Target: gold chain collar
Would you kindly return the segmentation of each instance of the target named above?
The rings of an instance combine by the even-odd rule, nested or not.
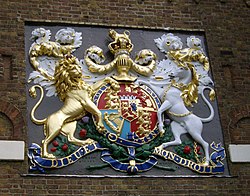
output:
[[[189,115],[193,113],[194,112],[190,111],[186,113],[182,114],[178,114],[168,111],[167,112],[167,113],[173,116],[178,117],[184,117]]]
[[[166,95],[171,86],[172,86],[182,91],[186,88],[186,87],[187,86],[182,83],[176,83],[176,81],[175,80],[171,80],[171,82],[164,91],[164,93],[162,97],[162,101],[164,101],[166,99]]]
[[[182,91],[188,86],[186,85],[185,85],[182,83],[176,83],[176,81],[174,80],[172,80],[171,83],[172,86]]]

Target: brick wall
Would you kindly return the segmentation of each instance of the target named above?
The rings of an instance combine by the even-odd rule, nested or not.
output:
[[[216,87],[219,107],[226,147],[232,143],[250,143],[249,131],[250,113],[250,71],[249,67],[250,35],[249,1],[239,0],[212,0],[208,1],[190,0],[167,0],[163,1],[145,0],[104,0],[100,1],[74,0],[69,1],[65,0],[32,0],[28,1],[12,0],[5,1],[0,0],[0,113],[0,139],[13,139],[26,140],[25,115],[26,117],[25,77],[24,28],[25,21],[40,20],[47,20],[76,23],[80,22],[128,25],[159,27],[167,27],[187,29],[205,29],[211,65]],[[106,178],[74,178],[52,177],[21,177],[20,174],[28,171],[28,163],[26,159],[24,162],[16,162],[0,161],[0,195],[97,195],[164,195],[171,194],[210,195],[248,195],[250,191],[250,164],[233,164],[229,162],[230,171],[234,178]]]

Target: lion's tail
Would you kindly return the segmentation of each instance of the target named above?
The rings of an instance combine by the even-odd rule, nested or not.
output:
[[[41,120],[36,119],[34,114],[37,108],[40,104],[44,96],[44,91],[42,87],[38,85],[36,85],[32,86],[29,90],[29,93],[32,98],[36,98],[37,96],[36,88],[40,89],[41,94],[40,97],[40,98],[34,107],[32,108],[31,113],[31,120],[35,123],[39,125],[45,124],[46,120],[46,118]]]

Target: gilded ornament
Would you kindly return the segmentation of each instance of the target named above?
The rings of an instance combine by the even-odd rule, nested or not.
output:
[[[50,41],[50,31],[43,28],[37,28],[39,29],[35,29],[32,33],[32,37],[31,38],[34,42],[31,47],[29,52],[30,62],[34,69],[47,79],[49,80],[53,80],[53,76],[54,75],[50,74],[49,70],[44,69],[39,60],[40,57],[45,56],[57,58],[63,58],[64,55],[69,54],[70,54],[77,48],[81,45],[81,33],[75,32],[72,28],[62,29],[58,31],[55,37],[56,38],[56,42]]]
[[[115,75],[112,77],[118,81],[135,81],[137,77],[129,75],[129,72],[131,69],[138,73],[142,75],[147,76],[151,75],[156,65],[156,57],[155,53],[148,49],[144,49],[137,54],[135,61],[131,60],[130,54],[133,48],[133,45],[129,37],[130,35],[129,31],[125,31],[121,35],[114,30],[110,30],[109,35],[114,41],[108,45],[110,51],[114,56],[114,60],[106,65],[99,64],[104,61],[95,59],[104,59],[103,50],[96,46],[93,46],[87,49],[85,53],[85,63],[89,66],[89,70],[92,72],[102,74],[107,73],[111,71],[116,67],[118,75]]]
[[[96,118],[97,123],[96,126],[100,133],[102,132],[104,127],[102,121],[101,113],[94,103],[92,101],[92,97],[95,92],[104,82],[108,82],[113,84],[114,89],[117,82],[110,78],[106,78],[103,82],[100,82],[92,86],[85,83],[82,79],[83,78],[79,64],[79,62],[74,56],[70,55],[66,55],[59,63],[55,68],[54,79],[53,81],[56,88],[56,91],[60,100],[64,102],[64,104],[61,109],[50,115],[46,118],[41,120],[36,119],[34,114],[37,108],[40,104],[43,98],[43,89],[41,86],[37,85],[32,86],[30,90],[30,95],[35,98],[36,96],[36,87],[41,91],[41,96],[38,102],[33,108],[31,112],[31,118],[33,122],[40,125],[43,124],[44,126],[44,132],[45,138],[42,142],[42,156],[49,158],[55,158],[56,157],[48,152],[48,144],[60,133],[63,135],[67,136],[69,142],[79,146],[85,145],[95,142],[91,139],[81,140],[74,138],[74,133],[76,128],[77,120],[81,119],[87,112],[93,114]]]
[[[29,90],[30,97],[36,98],[39,90],[40,96],[30,113],[31,119],[36,125],[43,125],[44,137],[42,141],[42,146],[32,143],[29,148],[29,158],[31,162],[31,169],[43,171],[44,168],[62,168],[74,163],[81,158],[95,151],[100,151],[100,157],[104,164],[88,166],[92,169],[98,169],[109,166],[118,171],[130,174],[147,171],[154,167],[174,172],[174,168],[157,165],[159,157],[200,173],[218,173],[224,170],[223,164],[215,158],[220,157],[224,158],[224,148],[213,143],[210,147],[216,151],[209,155],[209,143],[202,137],[203,123],[212,121],[214,117],[214,108],[204,95],[204,90],[210,90],[209,96],[212,101],[216,96],[211,86],[213,82],[208,73],[209,69],[209,62],[202,48],[201,40],[194,36],[187,37],[186,49],[180,37],[171,33],[165,34],[154,40],[160,51],[165,53],[167,58],[157,62],[155,52],[149,49],[140,50],[133,60],[131,56],[134,46],[131,40],[130,32],[126,30],[121,34],[114,30],[109,30],[109,36],[112,41],[107,46],[114,59],[104,65],[105,57],[102,49],[94,45],[85,50],[83,59],[78,60],[72,53],[82,45],[81,33],[71,28],[64,28],[57,31],[54,41],[50,41],[51,35],[50,31],[43,28],[37,28],[32,33],[32,44],[29,51],[30,64],[34,70],[29,74],[29,83],[35,83]],[[45,97],[56,96],[63,104],[59,109],[43,119],[37,119],[35,114]],[[199,101],[199,95],[206,104],[210,112],[208,118],[201,118],[194,114],[188,107]],[[192,149],[180,138],[183,133],[188,133],[193,139],[194,150],[191,159],[189,155]],[[186,146],[185,152],[188,156],[164,150],[171,145]],[[56,153],[56,148],[61,148],[65,153],[72,145],[74,149],[62,155]],[[203,161],[199,154],[198,143],[204,149]],[[64,138],[66,142],[62,144],[58,138]],[[167,119],[170,123],[162,123]],[[165,120],[164,113],[168,115]],[[48,147],[53,144],[53,148]]]

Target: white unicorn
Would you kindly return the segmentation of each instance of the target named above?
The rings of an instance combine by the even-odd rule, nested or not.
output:
[[[214,90],[208,86],[212,81],[208,75],[209,65],[208,59],[204,53],[201,44],[201,40],[193,36],[187,37],[187,48],[182,49],[183,43],[179,37],[170,33],[162,36],[159,38],[154,40],[160,51],[166,53],[167,58],[159,62],[156,69],[151,77],[145,81],[138,80],[138,82],[149,86],[154,89],[157,95],[162,98],[162,104],[157,113],[159,125],[157,125],[162,136],[165,132],[163,122],[163,114],[165,111],[172,120],[170,125],[174,136],[174,140],[169,142],[164,143],[157,148],[163,149],[173,145],[180,145],[182,142],[180,136],[185,133],[189,133],[195,141],[203,147],[206,159],[203,163],[204,165],[208,165],[210,160],[209,153],[209,145],[201,136],[203,129],[203,122],[210,122],[214,116],[214,109],[204,95],[204,89],[210,89],[210,100],[214,99]],[[209,117],[203,118],[198,117],[188,110],[186,106],[192,106],[192,103],[198,101],[198,94],[200,94],[210,111]]]
[[[180,136],[185,133],[189,133],[195,141],[199,143],[203,147],[205,154],[206,161],[202,164],[208,165],[210,160],[209,153],[209,146],[207,142],[203,139],[201,135],[203,130],[203,122],[209,122],[213,119],[214,115],[214,110],[212,106],[209,102],[204,95],[204,90],[207,89],[211,90],[213,92],[212,88],[208,86],[203,87],[201,95],[203,99],[207,105],[210,111],[209,117],[205,118],[201,118],[195,115],[186,108],[186,105],[191,106],[193,102],[197,102],[198,96],[198,76],[193,66],[189,66],[185,67],[181,66],[177,66],[169,74],[171,78],[179,77],[177,84],[172,78],[172,82],[164,90],[163,97],[162,95],[163,102],[157,113],[159,125],[158,125],[160,133],[162,134],[166,131],[163,128],[163,114],[165,111],[172,120],[170,125],[174,136],[174,140],[169,142],[164,143],[157,148],[163,149],[169,146],[174,145],[178,145],[182,144]]]

